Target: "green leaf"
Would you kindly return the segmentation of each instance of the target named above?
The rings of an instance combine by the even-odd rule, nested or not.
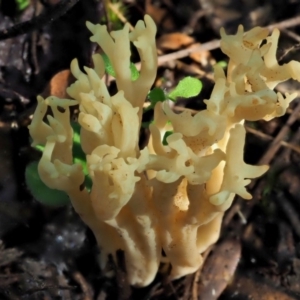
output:
[[[148,97],[151,102],[152,105],[153,103],[153,107],[157,102],[162,102],[166,100],[167,100],[167,98],[164,92],[161,88],[155,87],[148,93]]]
[[[62,206],[68,204],[70,201],[68,196],[65,192],[57,190],[51,189],[44,184],[39,175],[38,170],[38,162],[32,162],[26,167],[25,176],[25,180],[28,188],[35,199],[43,204],[54,207]]]
[[[102,55],[101,54],[105,67],[105,71],[110,75],[114,77],[116,76],[115,71],[113,68],[113,67],[108,57],[104,52]]]
[[[163,145],[168,145],[167,138],[169,136],[174,133],[172,132],[174,131],[166,131],[165,133],[162,141]]]
[[[158,102],[162,102],[168,99],[165,93],[161,88],[155,87],[148,93],[148,99],[149,99],[151,103],[148,107],[144,109],[144,112],[148,111],[154,108],[155,104]]]
[[[43,152],[43,151],[45,147],[44,145],[35,145],[34,148],[41,152]]]
[[[110,75],[113,77],[116,77],[116,74],[114,69],[110,61],[108,56],[105,53],[101,55],[105,66],[105,71]],[[131,80],[134,81],[138,79],[140,74],[135,65],[131,62],[130,62]]]
[[[30,2],[29,0],[16,0],[18,10],[21,11],[25,10],[28,6],[29,6]]]
[[[171,100],[175,101],[177,97],[188,98],[193,97],[198,95],[200,92],[202,88],[202,83],[199,79],[191,77],[185,77],[185,78],[181,80],[173,91],[168,95]]]
[[[221,66],[223,68],[227,68],[228,64],[226,61],[221,61],[217,62],[217,65]]]
[[[130,64],[131,76],[131,80],[134,81],[138,79],[140,74],[136,67],[134,63],[131,62]]]

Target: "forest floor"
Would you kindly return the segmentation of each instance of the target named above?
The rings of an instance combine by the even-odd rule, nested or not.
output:
[[[219,28],[224,27],[227,33],[235,33],[239,24],[243,24],[246,30],[256,26],[280,29],[281,33],[278,54],[281,63],[300,59],[299,51],[300,39],[300,0],[257,1],[227,0],[131,0],[107,1],[107,6],[96,0],[67,1],[63,0],[30,0],[21,10],[20,1],[0,0],[0,9],[0,300],[29,299],[99,300],[110,299],[156,300],[160,299],[189,300],[237,299],[268,300],[274,299],[285,300],[300,299],[300,97],[294,100],[286,116],[267,122],[246,123],[247,137],[244,159],[251,164],[269,164],[270,168],[267,174],[254,181],[249,188],[254,197],[250,202],[237,198],[231,208],[226,212],[219,241],[204,254],[205,260],[202,269],[193,274],[172,282],[168,280],[165,268],[161,269],[155,280],[150,286],[140,289],[133,288],[128,285],[121,270],[116,267],[116,278],[104,278],[97,264],[98,249],[92,233],[82,222],[70,206],[58,208],[48,208],[36,201],[27,189],[23,179],[27,163],[38,159],[40,154],[30,147],[30,141],[27,127],[36,105],[36,96],[54,94],[65,98],[65,89],[73,79],[68,69],[72,59],[77,57],[81,66],[91,65],[91,53],[96,50],[89,41],[89,33],[85,26],[85,21],[108,23],[108,28],[115,29],[122,27],[125,21],[133,25],[147,13],[153,17],[158,26],[157,43],[159,58],[159,67],[155,85],[169,91],[185,76],[195,76],[203,82],[203,89],[197,97],[177,103],[182,108],[198,111],[204,108],[203,99],[208,99],[213,87],[213,64],[218,63],[226,64],[226,57],[219,48]],[[300,84],[287,82],[276,87],[279,92],[299,92]],[[6,30],[18,23],[22,24],[16,30]]]

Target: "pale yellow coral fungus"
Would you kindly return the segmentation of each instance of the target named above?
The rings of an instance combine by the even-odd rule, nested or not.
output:
[[[205,101],[207,108],[193,116],[188,111],[176,115],[166,103],[156,103],[154,121],[150,126],[149,144],[141,151],[138,146],[143,104],[156,76],[157,62],[155,43],[156,26],[148,15],[130,33],[127,24],[123,30],[108,33],[105,26],[86,24],[92,33],[91,41],[98,43],[109,58],[115,71],[118,91],[115,95],[110,95],[104,81],[104,63],[99,53],[93,56],[94,67],[80,70],[75,59],[71,65],[71,70],[77,81],[66,90],[73,100],[50,97],[45,100],[39,97],[36,111],[29,129],[34,144],[45,144],[45,150],[39,164],[39,176],[49,187],[67,192],[76,211],[94,233],[100,248],[100,265],[104,270],[109,256],[115,257],[117,250],[124,250],[127,278],[131,285],[145,286],[152,282],[162,261],[170,263],[172,267],[171,276],[177,278],[196,271],[202,264],[202,253],[218,239],[224,211],[229,208],[236,194],[246,199],[252,199],[245,187],[251,179],[261,175],[267,170],[268,166],[252,166],[245,163],[243,157],[245,138],[244,120],[270,119],[283,115],[296,94],[283,94],[272,91],[276,84],[290,78],[299,80],[300,65],[295,61],[279,66],[275,56],[279,34],[277,29],[268,38],[268,30],[256,27],[245,34],[241,25],[236,35],[228,35],[221,29],[221,50],[230,57],[227,75],[219,66],[215,66],[215,85],[210,98]],[[89,174],[93,183],[90,192],[85,188],[82,166],[72,163],[72,131],[68,107],[72,105],[79,105],[80,111],[78,121],[81,126],[81,146],[86,155]],[[130,68],[131,42],[137,49],[141,62],[140,77],[132,82]],[[167,137],[168,145],[163,145],[162,139],[169,120],[174,133]],[[48,116],[48,125],[43,120],[49,105],[52,109],[53,117]]]

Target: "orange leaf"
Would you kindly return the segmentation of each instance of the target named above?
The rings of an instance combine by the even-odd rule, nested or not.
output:
[[[160,49],[176,50],[180,48],[191,44],[194,42],[194,38],[187,35],[186,34],[177,32],[178,33],[174,33],[166,34],[162,35],[157,41],[157,47]]]
[[[66,88],[73,82],[74,82],[74,78],[70,72],[70,70],[64,70],[57,73],[53,76],[43,92],[42,95],[44,97],[51,96],[49,95],[55,96],[61,98],[68,98],[68,96],[66,92]]]
[[[145,3],[145,13],[151,16],[157,25],[161,26],[163,30],[174,30],[174,23],[168,11],[167,10],[156,5],[152,5],[151,0],[146,0]]]

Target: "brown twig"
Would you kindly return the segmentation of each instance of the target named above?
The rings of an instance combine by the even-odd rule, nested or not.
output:
[[[300,46],[300,43],[296,44],[291,47],[290,47],[284,51],[284,53],[278,58],[278,62],[281,62],[285,56],[286,57],[291,51],[295,51],[299,50]]]
[[[75,272],[73,275],[74,280],[79,284],[83,293],[83,300],[91,300],[94,298],[94,294],[91,286],[90,285],[83,276],[80,272]]]
[[[19,23],[9,28],[0,31],[0,41],[18,36],[24,34],[28,33],[41,28],[50,23],[54,21],[63,15],[73,7],[79,0],[63,0],[52,8],[45,12],[31,19],[31,20]]]
[[[299,101],[296,107],[297,108],[295,108],[285,124],[281,129],[274,140],[272,142],[267,150],[263,156],[259,161],[259,165],[269,164],[281,146],[281,142],[288,133],[290,129],[290,126],[298,119],[300,111],[300,103]]]
[[[300,17],[299,16],[292,18],[273,24],[265,27],[267,28],[271,31],[276,28],[281,30],[281,29],[293,27],[300,25]]]
[[[300,42],[300,36],[296,33],[290,30],[284,28],[280,30],[282,31],[280,32],[282,32],[289,37],[294,40],[298,42],[299,44]]]
[[[216,49],[220,47],[220,40],[214,40],[200,45],[197,47],[187,49],[179,50],[179,51],[164,55],[158,57],[158,64],[159,66],[169,61],[174,60],[175,60],[186,57],[193,53],[201,51],[208,51]]]
[[[300,235],[300,223],[299,216],[296,211],[294,206],[289,202],[291,201],[287,201],[286,197],[282,191],[277,191],[276,194],[273,195],[273,198],[279,206],[283,212],[287,217],[295,233],[298,237],[299,239]]]
[[[273,137],[260,131],[247,126],[245,126],[247,132],[251,133],[256,136],[262,139],[263,140],[269,141],[273,141],[274,139]],[[280,141],[280,145],[286,148],[288,148],[300,154],[300,147],[291,143],[286,142],[282,140]]]

